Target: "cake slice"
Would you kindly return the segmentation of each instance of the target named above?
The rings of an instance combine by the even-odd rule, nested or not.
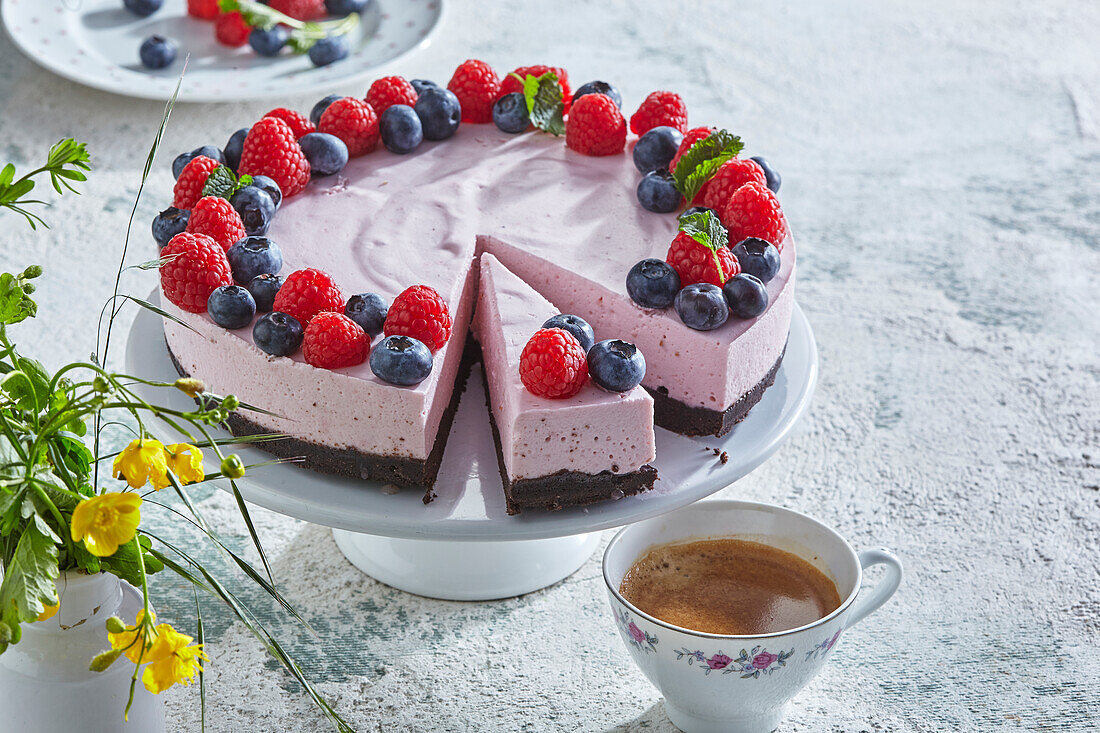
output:
[[[590,381],[574,396],[563,399],[540,398],[527,390],[520,379],[519,361],[526,342],[550,318],[560,313],[552,304],[507,269],[493,255],[485,254],[480,259],[480,286],[473,327],[481,346],[492,426],[509,514],[532,508],[556,509],[567,506],[584,505],[651,489],[658,472],[649,464],[655,457],[652,398],[639,386],[624,393],[606,392]]]

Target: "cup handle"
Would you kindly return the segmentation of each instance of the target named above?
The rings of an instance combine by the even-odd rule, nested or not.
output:
[[[903,574],[902,562],[890,551],[884,548],[864,550],[858,554],[859,562],[864,570],[879,564],[886,566],[886,576],[863,598],[857,599],[848,622],[849,627],[857,623],[886,603],[894,594],[900,585]]]

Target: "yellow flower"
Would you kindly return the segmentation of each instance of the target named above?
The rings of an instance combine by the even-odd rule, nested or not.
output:
[[[122,631],[116,632],[109,632],[108,636],[112,649],[122,651],[128,659],[136,664],[140,659],[145,662],[150,661],[151,655],[149,650],[156,640],[156,632],[143,625],[144,609],[140,609],[137,613],[133,627],[123,627]],[[155,613],[151,613],[151,620],[155,624],[156,618]],[[122,622],[116,618],[115,621],[121,626]],[[141,652],[145,649],[144,656]]]
[[[130,492],[109,493],[82,500],[73,511],[71,526],[71,536],[74,541],[83,541],[89,552],[100,557],[107,557],[113,555],[119,547],[133,539],[140,520],[140,507],[143,501],[137,494]]]
[[[200,645],[191,646],[192,637],[177,632],[168,624],[161,624],[156,627],[157,637],[150,649],[147,658],[149,662],[142,675],[142,681],[146,689],[153,694],[158,694],[177,683],[187,685],[202,668],[200,661],[209,659]]]
[[[145,438],[132,441],[115,459],[113,466],[113,477],[124,478],[131,487],[136,489],[151,483],[158,490],[170,485],[166,473],[168,468],[166,459],[165,446],[159,441]]]
[[[184,485],[201,481],[206,477],[203,467],[203,455],[200,449],[190,444],[177,444],[165,446],[168,467]]]
[[[41,622],[49,619],[56,615],[59,609],[60,600],[52,605],[48,605],[44,606],[44,610],[37,617],[36,621]]]

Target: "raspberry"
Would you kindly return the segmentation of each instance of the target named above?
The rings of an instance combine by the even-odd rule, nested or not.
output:
[[[213,170],[218,167],[219,163],[213,159],[205,156],[196,156],[183,169],[174,186],[174,193],[173,206],[178,209],[191,209],[202,196],[202,191],[208,177]]]
[[[741,186],[750,182],[757,182],[766,186],[766,179],[763,169],[754,161],[750,159],[732,158],[722,165],[711,179],[706,182],[700,191],[698,197],[702,205],[713,209],[718,212],[722,212],[726,203],[735,191]]]
[[[528,341],[521,354],[519,368],[522,384],[534,395],[551,399],[564,399],[576,395],[589,379],[585,352],[576,337],[563,329],[550,328],[537,331]]]
[[[219,16],[220,12],[218,0],[187,0],[187,14],[193,17],[204,20],[214,20]]]
[[[698,127],[692,129],[685,133],[684,137],[676,153],[670,162],[669,167],[669,171],[674,171],[679,160],[688,149],[697,142],[707,137],[716,130],[712,127]]]
[[[218,42],[229,47],[240,47],[246,45],[252,28],[245,22],[239,10],[222,14],[215,21],[215,36]]]
[[[434,353],[447,342],[451,334],[452,320],[446,304],[440,295],[429,286],[417,285],[408,288],[395,298],[388,311],[382,330],[386,336],[397,335],[409,336],[422,342]]]
[[[238,170],[239,174],[264,175],[270,177],[278,184],[284,197],[291,197],[304,190],[310,179],[310,166],[290,127],[281,119],[266,117],[253,125],[244,142]]]
[[[183,232],[174,236],[160,253],[161,258],[170,258],[160,266],[160,279],[162,292],[169,301],[184,310],[193,313],[204,313],[209,295],[218,287],[233,284],[231,269],[223,248],[207,235]]]
[[[499,95],[500,81],[491,67],[483,61],[471,59],[462,63],[455,71],[447,86],[456,96],[460,103],[463,122],[486,123],[492,121],[492,107]]]
[[[271,0],[268,4],[271,8],[299,20],[308,21],[320,19],[326,15],[326,10],[324,0]]]
[[[291,129],[296,140],[307,134],[318,131],[316,126],[310,121],[308,117],[288,108],[279,107],[271,110],[264,115],[265,118],[277,118],[286,122]]]
[[[287,276],[282,286],[276,294],[273,304],[273,311],[286,313],[297,319],[302,325],[307,325],[314,316],[321,312],[342,312],[344,308],[344,298],[339,288],[330,276],[325,272],[311,268],[296,271]]]
[[[721,213],[722,221],[729,231],[730,242],[740,242],[747,238],[752,237],[763,239],[773,244],[781,251],[788,232],[788,226],[777,198],[766,186],[758,182],[750,182],[738,188],[729,199]]]
[[[227,200],[216,196],[207,196],[200,199],[193,207],[185,231],[210,237],[227,251],[235,243],[247,237],[247,233],[238,213]]]
[[[370,352],[370,338],[360,326],[344,314],[333,312],[324,312],[316,315],[305,328],[302,346],[305,361],[315,367],[333,369],[355,366],[364,362]]]
[[[648,95],[630,119],[630,130],[637,135],[641,136],[654,127],[663,126],[673,127],[683,133],[687,130],[687,108],[682,98],[678,94],[667,91],[655,91]]]
[[[332,102],[321,116],[318,126],[318,131],[331,134],[339,138],[346,144],[350,156],[355,157],[370,152],[377,146],[379,139],[379,120],[375,110],[367,103],[353,97],[346,97]]]
[[[500,89],[498,93],[498,98],[508,93],[523,92],[523,80],[528,75],[538,77],[548,72],[553,72],[557,77],[563,93],[564,112],[569,112],[572,99],[572,93],[568,80],[568,73],[564,68],[541,65],[519,67],[502,79]]]
[[[621,153],[625,145],[627,131],[624,118],[613,100],[603,94],[588,94],[581,97],[573,107],[566,124],[566,146],[582,154],[594,156],[603,156]]]
[[[720,287],[731,277],[740,273],[740,267],[738,261],[727,246],[706,244],[697,240],[683,230],[676,235],[670,246],[665,259],[676,271],[680,278],[681,287],[697,283],[709,283]]]
[[[372,83],[366,95],[365,99],[379,117],[389,107],[396,104],[404,104],[410,106],[414,106],[418,98],[417,92],[407,80],[399,76],[389,76],[377,80]]]

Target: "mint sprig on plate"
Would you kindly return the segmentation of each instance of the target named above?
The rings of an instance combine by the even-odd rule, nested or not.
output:
[[[253,180],[252,176],[248,174],[242,175],[238,178],[230,168],[219,164],[209,175],[202,190],[202,196],[216,196],[227,200],[241,188],[252,184]]]
[[[557,76],[554,72],[547,72],[539,76],[529,75],[521,79],[516,74],[512,74],[523,83],[523,93],[531,123],[538,129],[559,136],[565,134],[563,91]]]
[[[744,145],[739,136],[734,135],[723,129],[712,133],[692,145],[679,160],[673,173],[674,185],[683,195],[686,201],[691,202],[705,184],[717,171],[720,166],[735,156],[743,149]]]

